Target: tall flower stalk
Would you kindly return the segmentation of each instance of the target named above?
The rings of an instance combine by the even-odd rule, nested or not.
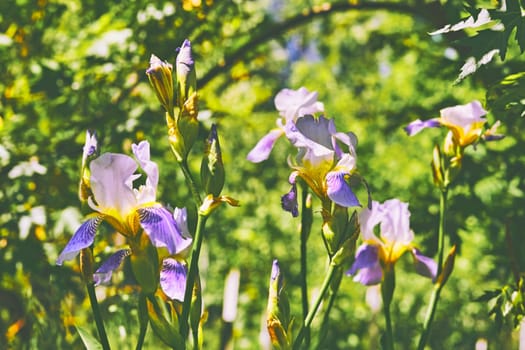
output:
[[[445,108],[440,111],[440,117],[425,121],[417,120],[409,124],[405,129],[409,136],[415,135],[425,128],[442,126],[448,129],[443,145],[443,151],[437,144],[434,148],[431,166],[434,184],[440,191],[440,204],[438,234],[438,248],[437,257],[438,261],[437,274],[424,321],[422,331],[418,345],[418,350],[423,350],[429,339],[431,328],[440,298],[441,292],[453,270],[457,247],[453,245],[445,259],[446,245],[446,220],[448,195],[451,185],[461,169],[463,156],[466,148],[471,145],[475,146],[480,140],[492,141],[500,139],[504,136],[496,133],[499,122],[489,129],[484,128],[487,121],[483,116],[487,113],[479,101],[473,101],[467,104]]]

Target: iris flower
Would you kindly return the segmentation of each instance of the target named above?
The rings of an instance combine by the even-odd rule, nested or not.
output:
[[[189,247],[192,241],[171,212],[156,201],[156,193],[159,177],[157,164],[150,160],[150,149],[148,141],[143,141],[136,145],[131,145],[136,160],[124,154],[106,153],[91,161],[89,165],[90,171],[90,183],[92,195],[88,199],[88,204],[95,211],[88,218],[77,230],[57,259],[56,264],[61,265],[66,260],[74,258],[80,250],[88,247],[94,242],[95,234],[101,222],[106,220],[115,230],[128,237],[136,236],[142,228],[150,239],[153,245],[157,247],[166,247],[170,254],[177,254]],[[145,183],[137,188],[133,187],[133,182],[143,175],[136,173],[139,164],[146,177]]]
[[[355,261],[347,273],[355,276],[354,280],[365,285],[372,285],[379,284],[383,278],[383,270],[386,265],[393,265],[408,250],[413,256],[417,273],[433,279],[436,277],[437,265],[432,259],[421,254],[419,250],[413,246],[414,233],[409,226],[410,213],[408,209],[408,204],[395,199],[390,199],[381,204],[373,200],[371,209],[365,208],[360,214],[359,218],[363,243],[357,250]],[[379,225],[380,237],[377,237],[373,230]]]
[[[297,90],[285,89],[281,90],[276,96],[274,100],[275,107],[279,112],[281,118],[277,119],[277,128],[273,129],[261,139],[249,153],[247,157],[248,160],[255,163],[261,162],[267,159],[274,145],[278,138],[285,134],[284,126],[290,122],[294,122],[301,117],[308,114],[313,114],[324,111],[324,107],[323,103],[317,101],[317,91],[309,92],[306,88],[302,87]]]
[[[424,121],[418,119],[409,124],[405,129],[409,136],[414,135],[426,128],[444,126],[448,128],[450,132],[447,138],[451,140],[452,144],[463,148],[478,141],[481,137],[487,140],[495,140],[500,139],[504,136],[495,133],[495,128],[491,128],[489,131],[484,133],[484,126],[487,120],[481,117],[488,113],[482,107],[479,101],[475,100],[467,104],[445,108],[440,111],[440,118],[436,118]],[[500,124],[497,122],[495,127]]]
[[[294,122],[289,122],[285,128],[286,136],[294,146],[298,148],[298,154],[292,167],[295,171],[291,175],[289,181],[294,185],[297,176],[301,177],[318,196],[322,199],[327,197],[337,204],[344,207],[359,206],[360,203],[347,182],[347,178],[356,171],[356,157],[355,148],[358,140],[353,133],[336,132],[334,121],[323,116],[316,118],[310,115],[306,115]],[[283,204],[294,205],[289,199],[296,198],[289,193],[285,201],[283,197]],[[282,206],[287,210],[289,208]]]

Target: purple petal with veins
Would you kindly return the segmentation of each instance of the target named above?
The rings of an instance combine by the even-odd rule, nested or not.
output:
[[[90,246],[93,244],[96,232],[104,216],[96,216],[98,217],[91,218],[84,222],[77,230],[59,256],[56,261],[56,265],[62,265],[64,261],[73,259],[81,250]]]
[[[93,275],[93,279],[95,283],[95,287],[101,284],[105,284],[109,282],[112,276],[113,271],[117,269],[121,264],[125,257],[131,255],[131,249],[122,249],[113,254],[97,269]]]
[[[145,207],[138,210],[141,225],[149,236],[153,245],[157,247],[166,247],[170,254],[178,254],[190,246],[192,242],[192,238],[187,238],[183,236],[182,231],[178,226],[171,212],[163,207]]]
[[[161,288],[166,295],[171,299],[177,300],[183,302],[185,293],[187,273],[187,266],[175,259],[171,258],[167,258],[163,260],[160,276],[160,284]]]

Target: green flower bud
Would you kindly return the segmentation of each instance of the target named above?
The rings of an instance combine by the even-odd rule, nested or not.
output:
[[[159,100],[168,114],[173,115],[174,101],[173,74],[172,76],[173,67],[171,64],[161,61],[156,55],[152,55],[150,59],[150,65],[146,72],[150,82]]]
[[[278,261],[274,260],[272,268],[269,290],[269,294],[267,310],[267,328],[273,345],[278,348],[286,349],[290,348],[289,330],[290,320],[290,312],[288,300],[283,289],[283,278],[280,272]]]
[[[152,328],[155,333],[165,344],[174,349],[184,349],[185,345],[184,338],[180,335],[179,330],[178,314],[173,309],[173,304],[167,304],[157,296],[151,295],[147,299],[147,311]]]
[[[224,169],[219,141],[215,124],[213,124],[211,128],[210,134],[206,142],[203,159],[201,165],[201,177],[202,185],[207,194],[211,194],[215,197],[219,196],[223,188],[225,177]]]

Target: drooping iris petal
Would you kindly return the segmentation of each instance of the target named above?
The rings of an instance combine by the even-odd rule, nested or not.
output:
[[[348,184],[345,179],[345,175],[348,173],[344,171],[333,171],[326,174],[327,193],[328,197],[334,202],[340,206],[345,207],[349,207],[360,206],[360,203]]]
[[[436,117],[435,119],[425,120],[427,121],[422,121],[419,119],[416,120],[407,125],[404,129],[406,132],[408,136],[412,136],[418,133],[422,130],[426,128],[429,128],[438,127],[441,125],[438,119]]]
[[[122,154],[106,153],[90,162],[91,177],[90,179],[91,187],[96,203],[91,200],[90,205],[93,209],[101,213],[107,213],[113,216],[116,214],[121,215],[120,219],[132,211],[136,207],[137,201],[129,182],[137,176],[133,175],[137,168],[137,163],[130,157]]]
[[[432,258],[425,256],[417,249],[413,248],[411,252],[414,259],[415,267],[417,273],[423,276],[430,278],[434,281],[436,277],[437,271],[437,264]]]
[[[160,285],[164,293],[171,299],[177,300],[183,302],[185,293],[187,273],[187,266],[175,259],[171,258],[167,258],[163,260],[160,276]]]
[[[374,267],[379,261],[379,256],[378,247],[374,245],[364,244],[357,249],[356,253],[356,257],[354,262],[351,267],[346,273],[350,275],[355,275],[357,271],[362,269]]]
[[[358,273],[354,276],[353,280],[364,285],[369,286],[379,284],[382,280],[383,275],[383,271],[381,266],[379,262],[372,266],[372,267],[360,269]]]
[[[290,191],[281,197],[281,204],[283,209],[291,213],[293,217],[297,217],[299,214],[298,210],[297,191],[297,187],[295,183],[293,183],[291,188]]]
[[[93,279],[95,283],[95,286],[102,284],[108,283],[112,276],[113,271],[117,269],[121,264],[125,257],[129,256],[131,253],[131,249],[123,249],[118,251],[113,254],[97,269],[93,275]]]
[[[90,246],[93,244],[95,235],[98,228],[104,216],[98,216],[89,219],[82,224],[77,230],[61,253],[58,257],[56,261],[56,265],[62,265],[65,260],[70,260],[76,256],[81,250]]]
[[[173,215],[166,209],[162,207],[145,207],[138,210],[141,225],[149,236],[153,245],[157,247],[166,247],[170,254],[178,254],[187,248],[191,245],[192,239],[183,237],[181,230],[177,225]]]
[[[247,160],[256,163],[261,162],[267,159],[272,150],[276,140],[284,134],[283,130],[279,129],[272,129],[269,133],[259,140],[255,147],[249,152],[247,156]]]

